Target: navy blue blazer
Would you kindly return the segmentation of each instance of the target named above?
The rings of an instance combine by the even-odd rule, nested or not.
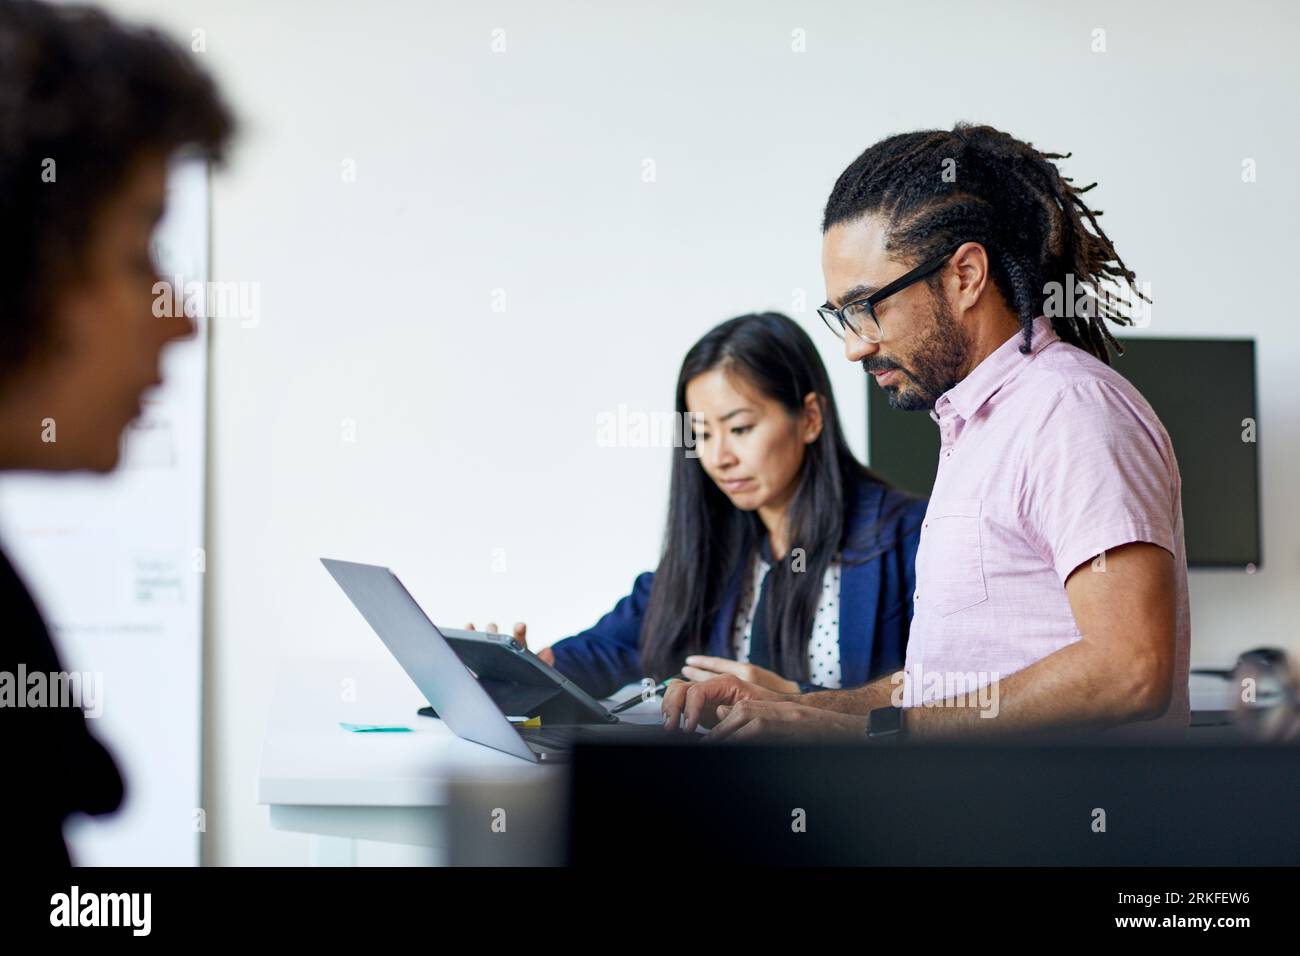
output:
[[[846,523],[850,541],[875,522],[881,522],[877,536],[843,555],[840,586],[839,643],[843,687],[856,686],[902,667],[911,620],[915,582],[914,562],[927,501],[864,479],[846,498]],[[654,572],[644,572],[635,579],[632,591],[590,629],[553,644],[556,668],[593,696],[604,697],[642,678],[639,650],[640,634],[654,579]],[[707,652],[713,656],[734,658],[731,635],[744,567],[740,561],[732,572],[710,635]],[[819,688],[806,682],[799,687],[805,692]]]

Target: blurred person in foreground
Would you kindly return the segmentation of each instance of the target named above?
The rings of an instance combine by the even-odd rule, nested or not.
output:
[[[234,125],[213,84],[182,49],[153,31],[125,27],[95,9],[14,0],[0,4],[0,470],[109,472],[117,466],[123,429],[140,413],[143,395],[161,382],[160,356],[169,343],[191,336],[195,328],[185,315],[155,315],[157,271],[151,257],[151,237],[164,212],[167,164],[180,149],[219,159]],[[117,809],[124,797],[124,783],[110,752],[90,733],[81,707],[36,689],[56,686],[65,668],[39,611],[14,566],[0,553],[0,751],[6,768],[0,788],[0,838],[7,859],[44,867],[70,863],[62,832],[64,820],[74,813],[103,814]]]

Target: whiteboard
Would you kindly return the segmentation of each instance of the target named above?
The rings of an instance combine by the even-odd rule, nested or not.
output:
[[[200,805],[202,648],[206,410],[207,318],[196,314],[197,336],[171,346],[163,358],[164,384],[146,396],[143,413],[125,433],[120,468],[110,476],[25,474],[0,476],[0,541],[42,609],[66,670],[102,674],[102,715],[87,722],[113,754],[126,782],[126,798],[118,814],[102,818],[75,817],[65,829],[74,863],[85,865],[197,865],[204,818]],[[175,163],[169,172],[167,211],[154,237],[155,259],[164,278],[207,283],[209,206],[207,164],[189,158]]]

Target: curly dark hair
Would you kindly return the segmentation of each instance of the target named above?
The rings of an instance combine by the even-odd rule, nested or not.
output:
[[[51,289],[83,261],[91,225],[103,205],[125,185],[135,161],[153,152],[168,155],[186,146],[219,161],[235,124],[212,81],[180,46],[151,30],[125,27],[94,8],[49,5],[31,0],[0,0],[0,383],[48,342]],[[53,160],[53,182],[45,177]]]
[[[1104,283],[1126,283],[1141,299],[1150,302],[1096,220],[1102,211],[1091,210],[1081,197],[1097,183],[1079,189],[1053,163],[1071,154],[1045,153],[991,126],[957,123],[951,131],[931,130],[894,135],[869,147],[839,176],[825,207],[822,231],[865,215],[881,215],[888,224],[886,248],[906,259],[924,261],[968,240],[985,246],[995,286],[1019,319],[1023,334],[1022,353],[1028,353],[1034,319],[1042,314],[1048,282],[1068,288],[1068,275],[1087,305],[1083,315],[1052,316],[1053,328],[1062,339],[1110,364],[1109,346],[1124,352],[1102,320],[1129,326],[1133,319],[1105,293]],[[929,279],[930,289],[937,289],[941,276]],[[941,175],[946,167],[955,171],[954,177]]]

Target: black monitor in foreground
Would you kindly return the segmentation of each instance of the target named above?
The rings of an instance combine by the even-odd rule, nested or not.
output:
[[[736,878],[736,866],[1030,866],[1034,867],[1155,866],[1293,866],[1300,857],[1300,815],[1295,814],[1295,795],[1300,787],[1300,746],[1235,743],[1194,744],[1184,744],[1000,742],[885,745],[871,744],[580,745],[575,749],[570,780],[567,862],[609,874],[635,871],[650,861],[680,863],[683,881]]]
[[[1114,365],[1148,400],[1169,433],[1180,468],[1186,551],[1189,568],[1255,568],[1262,564],[1259,510],[1258,443],[1242,439],[1251,423],[1257,422],[1254,340],[1245,339],[1134,338],[1122,341],[1126,353],[1114,359]],[[937,466],[939,443],[938,428],[926,412],[902,412],[891,408],[883,390],[868,380],[868,461],[875,471],[903,489],[926,496],[931,493]]]

